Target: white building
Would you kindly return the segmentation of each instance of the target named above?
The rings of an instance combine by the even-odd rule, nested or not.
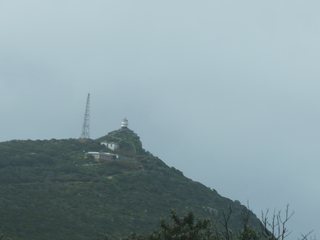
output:
[[[88,155],[92,155],[93,156],[95,161],[99,162],[103,161],[114,160],[119,158],[118,155],[110,153],[102,152],[87,152],[85,157],[87,158]]]
[[[104,145],[108,148],[114,151],[115,150],[119,148],[119,145],[118,144],[113,142],[108,142],[105,141],[101,142],[101,145]]]

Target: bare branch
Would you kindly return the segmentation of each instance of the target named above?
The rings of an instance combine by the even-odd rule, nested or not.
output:
[[[305,235],[302,234],[300,233],[302,237],[302,239],[301,240],[307,240],[307,237],[313,232],[313,230],[311,231],[307,234]],[[300,240],[300,239],[299,239]]]
[[[223,226],[225,228],[225,232],[224,230],[223,234],[226,240],[232,240],[232,234],[230,234],[230,229],[229,231],[228,223],[232,214],[232,210],[231,206],[229,206],[229,210],[228,214],[225,214],[224,210],[223,212],[222,210],[223,222],[220,221]]]
[[[294,212],[290,212],[289,209],[289,205],[287,205],[284,217],[282,216],[282,212],[280,211],[276,212],[276,210],[274,210],[271,221],[270,223],[268,218],[269,210],[268,208],[265,214],[262,211],[262,219],[263,235],[266,237],[271,237],[278,240],[283,240],[289,236],[292,232],[287,229],[286,225],[289,220],[293,216]]]

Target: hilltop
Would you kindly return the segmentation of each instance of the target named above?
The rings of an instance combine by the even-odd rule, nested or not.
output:
[[[15,239],[103,239],[104,232],[110,236],[125,236],[132,232],[145,233],[158,227],[160,217],[169,215],[171,208],[182,214],[190,210],[198,217],[211,219],[218,222],[223,219],[223,213],[227,213],[230,207],[233,212],[231,216],[229,226],[232,231],[237,231],[242,227],[240,214],[248,209],[237,201],[233,201],[218,194],[216,190],[207,187],[184,176],[182,172],[172,167],[167,166],[163,161],[144,149],[139,137],[136,133],[128,128],[121,128],[95,140],[64,139],[38,140],[15,140],[0,143],[0,189],[1,193],[0,210],[0,231]],[[109,153],[117,158],[105,159],[95,159],[86,152]],[[253,213],[249,224],[255,228],[260,229],[259,221]],[[114,143],[116,148],[110,149],[100,142]]]

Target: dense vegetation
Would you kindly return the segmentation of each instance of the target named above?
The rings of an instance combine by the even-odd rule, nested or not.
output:
[[[187,178],[178,170],[168,167],[163,161],[144,150],[138,136],[132,131],[128,129],[120,129],[96,140],[81,141],[77,139],[49,140],[15,140],[0,143],[0,231],[15,240],[24,239],[102,239],[104,234],[114,237],[128,236],[133,231],[145,234],[153,229],[157,229],[158,221],[161,216],[168,216],[169,209],[174,208],[179,215],[191,210],[199,217],[212,219],[214,221],[223,221],[223,212],[228,212],[231,207],[233,212],[229,222],[229,228],[234,231],[241,230],[241,213],[248,209],[237,201],[232,201],[219,195],[217,192]],[[84,158],[87,151],[102,151],[116,153],[124,157],[121,159],[99,163],[94,162],[92,158]],[[99,143],[103,140],[117,142],[121,148],[116,151],[112,151]],[[248,224],[253,228],[259,229],[260,223],[253,213]]]
[[[228,221],[226,217],[223,226],[225,227],[222,229],[217,229],[217,222],[213,222],[209,219],[195,219],[194,214],[190,211],[185,214],[185,216],[181,217],[172,210],[171,213],[171,218],[169,221],[163,218],[160,222],[160,230],[153,230],[152,232],[145,235],[141,235],[136,233],[132,233],[127,237],[121,238],[121,240],[234,240],[272,240],[283,239],[277,237],[267,230],[263,231],[258,231],[254,229],[247,225],[247,221],[250,216],[250,211],[244,212],[242,219],[243,227],[240,232],[235,232],[231,231],[228,227]],[[106,234],[105,240],[109,239]]]
[[[287,239],[291,232],[287,229],[286,225],[293,213],[289,213],[289,207],[287,206],[286,212],[284,216],[282,216],[280,211],[279,213],[272,215],[270,222],[266,216],[262,219],[260,230],[254,229],[248,225],[252,212],[248,209],[242,212],[242,215],[240,220],[242,224],[242,230],[235,232],[229,228],[229,222],[232,211],[231,207],[229,213],[224,214],[223,221],[213,221],[210,219],[196,219],[192,211],[187,212],[182,218],[173,210],[171,212],[171,219],[162,218],[160,222],[160,229],[151,231],[150,233],[143,235],[133,232],[127,237],[121,238],[121,240],[282,240]],[[311,233],[311,232],[305,235],[301,234],[302,240],[315,240],[315,238],[308,238]],[[111,239],[105,234],[105,240],[109,240]]]

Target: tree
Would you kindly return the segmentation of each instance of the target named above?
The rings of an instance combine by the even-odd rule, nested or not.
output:
[[[7,237],[5,238],[4,234],[0,234],[0,240],[12,240],[12,238]]]
[[[212,221],[208,219],[199,219],[195,220],[194,214],[190,211],[186,213],[183,217],[179,217],[175,211],[171,209],[171,221],[168,222],[165,218],[160,220],[160,230],[155,230],[146,236],[133,233],[129,236],[121,239],[122,240],[285,240],[291,232],[285,226],[294,213],[289,213],[289,208],[288,204],[283,218],[280,210],[278,213],[274,213],[270,222],[268,218],[268,211],[262,214],[261,229],[257,230],[250,227],[248,224],[252,211],[247,209],[241,214],[241,220],[243,227],[239,233],[234,233],[229,229],[228,224],[230,217],[232,213],[232,209],[230,207],[228,213],[223,213],[223,220],[219,223],[221,224],[220,228],[217,228],[217,224],[212,223]],[[311,232],[306,235],[302,235],[302,240],[307,240]],[[108,236],[105,236],[105,240],[109,240]]]
[[[179,217],[177,213],[173,210],[171,210],[171,222],[169,222],[164,218],[160,220],[160,230],[155,230],[149,234],[145,236],[133,233],[128,237],[122,238],[122,240],[192,240],[196,240],[211,239],[209,235],[212,235],[211,221],[208,219],[199,219],[195,220],[194,214],[190,211],[186,213],[184,217]],[[109,238],[105,237],[105,240]]]

